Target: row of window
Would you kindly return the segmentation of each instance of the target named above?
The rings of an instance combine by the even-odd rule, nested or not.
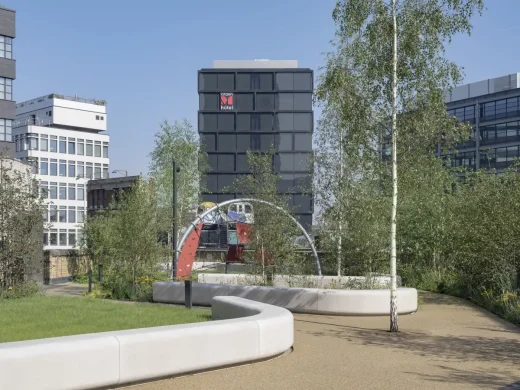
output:
[[[106,142],[87,140],[78,138],[51,136],[41,134],[40,135],[33,133],[27,133],[15,136],[16,150],[18,152],[30,150],[41,151],[56,153],[76,155],[108,158],[108,143]]]
[[[13,80],[8,78],[0,77],[0,99],[7,100],[12,100],[12,95],[13,91],[12,82]]]
[[[246,154],[234,154],[220,153],[218,154],[208,154],[209,165],[212,172],[248,172],[249,170],[248,162]],[[311,168],[311,160],[312,155],[309,153],[282,153],[274,155],[274,168],[275,172],[309,172]]]
[[[311,195],[303,194],[296,194],[294,195],[284,195],[284,197],[291,211],[291,212],[299,214],[309,214],[313,212],[313,200]],[[229,193],[227,194],[204,194],[203,197],[204,201],[214,202],[215,203],[222,202],[228,200],[242,197],[242,194],[235,194]],[[297,215],[295,216],[300,222],[305,227],[310,227],[312,222],[312,216],[310,215],[307,216],[303,215]]]
[[[513,146],[501,148],[496,148],[484,149],[480,151],[480,167],[485,169],[498,168],[504,168],[512,164],[516,159],[520,158],[520,146]],[[471,168],[475,168],[476,152],[474,151],[470,151],[468,152],[460,152],[455,155],[443,156],[448,159],[446,164],[453,167],[460,166]]]
[[[267,152],[272,145],[278,151],[312,151],[312,134],[308,133],[282,133],[278,134],[266,133],[264,134],[201,134],[201,143],[205,151],[210,152],[216,151],[225,152],[245,152],[249,150]]]
[[[286,173],[280,175],[280,178],[277,182],[277,190],[282,193],[289,193],[294,192],[299,193],[306,192],[310,192],[312,188],[312,176],[307,173],[303,174]],[[231,192],[233,189],[233,185],[239,175],[233,174],[207,174],[205,177],[206,186],[205,190],[212,193],[223,192]]]
[[[0,57],[10,59],[14,58],[13,57],[12,50],[13,52],[12,45],[12,38],[4,36],[0,36]]]
[[[106,164],[93,163],[80,161],[64,160],[30,157],[25,159],[29,161],[33,164],[33,173],[43,175],[78,178],[98,179],[103,178],[109,178],[109,166]]]
[[[81,231],[60,229],[59,232],[57,229],[53,229],[48,232],[43,232],[43,244],[46,246],[70,246],[74,247],[75,245],[81,241],[80,232]]]
[[[63,200],[85,200],[85,189],[84,185],[78,184],[79,185],[72,184],[52,182],[46,182],[42,181],[40,184],[40,189],[41,197],[45,199],[49,199],[54,200],[58,199]]]
[[[253,114],[239,113],[199,113],[199,132],[234,131],[286,131],[311,132],[313,128],[313,117],[312,113],[278,113],[273,115],[272,113]]]
[[[285,111],[308,111],[312,110],[312,93],[280,93],[276,94],[272,93],[234,93],[231,106],[233,110],[242,111],[271,111],[276,110]],[[201,93],[199,96],[199,110],[221,110],[221,105],[220,94],[216,93]]]
[[[480,131],[483,142],[487,141],[500,140],[505,138],[518,137],[520,136],[520,121],[512,121],[514,122],[503,123],[494,125],[484,126],[480,126]]]
[[[54,223],[52,222],[67,223],[83,223],[85,218],[85,207],[63,206],[50,205],[47,210],[44,211],[44,221]]]
[[[0,118],[0,141],[6,141],[11,142],[12,140],[12,121],[13,120]]]
[[[224,73],[215,73],[199,73],[199,90],[204,91],[217,91],[224,92],[257,90],[264,91],[282,90],[285,91],[312,91],[313,87],[312,77],[312,73],[308,72],[285,72],[271,73],[265,72],[253,73],[232,73],[228,72]]]
[[[472,105],[470,106],[462,107],[460,108],[447,110],[448,114],[452,116],[455,116],[458,120],[462,122],[465,121],[473,123],[475,123],[475,107],[476,106]]]
[[[503,99],[491,102],[488,102],[480,104],[480,117],[484,117],[487,119],[496,119],[514,115],[516,116],[520,109],[518,96],[513,98]]]

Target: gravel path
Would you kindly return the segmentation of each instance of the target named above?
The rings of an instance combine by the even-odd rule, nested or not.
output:
[[[452,297],[424,293],[424,302],[416,314],[399,317],[400,331],[397,335],[387,332],[389,319],[385,317],[338,317],[311,315],[295,315],[295,336],[294,351],[288,355],[264,362],[133,386],[136,390],[205,389],[220,390],[259,389],[263,390],[278,389],[314,390],[327,389],[483,389],[520,388],[520,328],[508,323],[465,301]]]

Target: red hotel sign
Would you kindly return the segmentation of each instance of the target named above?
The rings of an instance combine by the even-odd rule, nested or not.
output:
[[[233,110],[233,93],[221,93],[220,96],[220,110]]]

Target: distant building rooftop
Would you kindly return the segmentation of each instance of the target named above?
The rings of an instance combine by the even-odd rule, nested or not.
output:
[[[213,68],[229,69],[238,68],[247,68],[251,69],[260,68],[268,68],[272,69],[281,68],[298,68],[298,60],[278,60],[258,59],[253,60],[213,60]]]
[[[503,91],[520,88],[520,72],[508,75],[467,84],[456,87],[451,93],[446,93],[445,102],[447,103],[490,94]]]
[[[16,105],[17,108],[23,107],[26,105],[44,101],[50,99],[59,99],[72,101],[84,103],[92,104],[100,106],[106,106],[106,101],[104,100],[92,99],[84,98],[77,96],[69,96],[53,93],[54,94],[45,95],[41,97],[22,102],[21,102]]]

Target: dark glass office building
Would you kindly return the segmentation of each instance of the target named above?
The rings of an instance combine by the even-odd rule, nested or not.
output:
[[[517,73],[460,86],[454,89],[446,98],[448,112],[461,121],[469,122],[473,128],[472,139],[463,145],[458,145],[458,154],[450,156],[451,164],[457,166],[464,166],[473,170],[482,168],[500,171],[512,164],[514,160],[520,157],[520,73]]]
[[[274,169],[282,178],[278,184],[278,190],[289,198],[289,203],[296,216],[308,230],[312,225],[313,202],[311,193],[312,173],[311,163],[313,124],[312,96],[313,88],[313,73],[311,69],[297,68],[297,61],[278,61],[257,60],[253,61],[215,61],[213,68],[201,69],[198,74],[199,109],[198,128],[202,146],[208,154],[210,169],[207,179],[207,193],[203,193],[203,200],[217,202],[242,197],[239,193],[222,192],[232,184],[237,176],[247,174],[248,168],[246,152],[252,150],[266,152],[272,144],[275,149]]]

